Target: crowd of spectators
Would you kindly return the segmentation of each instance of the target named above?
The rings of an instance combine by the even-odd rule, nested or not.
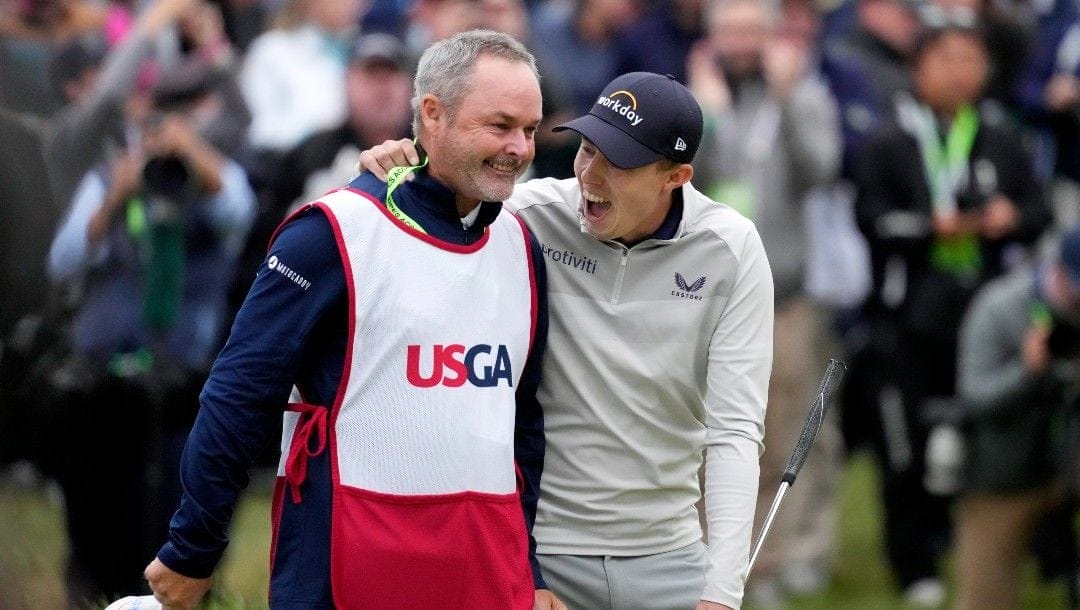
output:
[[[67,586],[72,605],[140,590],[141,567],[160,541],[173,508],[176,454],[197,405],[196,394],[277,224],[296,206],[349,181],[362,148],[411,135],[410,86],[415,60],[428,43],[471,28],[511,33],[535,53],[542,78],[545,122],[537,133],[533,176],[571,177],[576,139],[549,127],[589,110],[602,85],[625,71],[669,73],[691,88],[705,114],[705,137],[694,168],[698,188],[757,222],[777,286],[775,352],[758,512],[766,509],[827,355],[844,354],[852,368],[836,415],[829,421],[770,538],[747,591],[757,607],[781,607],[786,597],[825,589],[837,563],[837,483],[843,451],[869,449],[880,464],[886,553],[899,592],[910,602],[932,608],[945,602],[941,558],[954,541],[952,504],[959,497],[963,547],[986,561],[1001,548],[978,544],[979,521],[1024,493],[1029,541],[1048,577],[1066,576],[1075,606],[1078,555],[1073,537],[1049,534],[1071,523],[1075,505],[1069,487],[1056,484],[1068,459],[1044,460],[1038,489],[991,485],[975,477],[1009,445],[989,446],[996,429],[979,376],[965,347],[996,327],[986,312],[964,323],[969,305],[987,282],[1035,276],[1067,255],[1080,258],[1080,244],[1058,250],[1058,236],[1080,225],[1080,4],[1073,0],[57,0],[0,0],[0,461],[29,460],[63,489],[71,550]],[[1016,341],[1028,325],[1046,329],[1029,340],[1057,341],[1045,358],[1024,357],[1016,375],[1057,379],[1059,394],[1009,395],[1008,427],[1037,411],[1068,422],[1077,390],[1076,365],[1075,335],[1048,329],[1077,326],[1071,295],[1044,315],[1018,318]],[[1039,427],[1037,440],[1062,455],[1072,450],[1061,425]],[[1061,273],[1057,293],[1080,294],[1080,274]],[[1020,285],[1009,295],[983,298],[1005,309],[1026,294]],[[117,491],[107,506],[99,500],[103,476]],[[941,483],[941,467],[962,471],[953,483]],[[981,582],[960,563],[960,583]]]

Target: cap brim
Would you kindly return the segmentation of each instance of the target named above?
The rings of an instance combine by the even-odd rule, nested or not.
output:
[[[645,146],[615,126],[591,114],[588,114],[555,127],[553,131],[573,130],[592,142],[610,163],[622,169],[632,169],[647,165],[660,159],[663,155]]]
[[[405,66],[401,60],[393,57],[382,55],[370,55],[351,58],[351,64],[355,66],[368,67],[385,66],[397,70],[404,70]]]

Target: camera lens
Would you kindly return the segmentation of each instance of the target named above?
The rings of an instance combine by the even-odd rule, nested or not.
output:
[[[148,194],[155,194],[167,196],[173,198],[178,198],[185,193],[191,176],[186,163],[176,156],[169,156],[165,157],[154,157],[148,160],[143,169],[143,181]]]

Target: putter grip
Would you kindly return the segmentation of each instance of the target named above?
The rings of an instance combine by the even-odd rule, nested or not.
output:
[[[781,481],[792,485],[806,460],[821,425],[830,400],[835,390],[838,386],[846,369],[846,364],[836,359],[830,359],[825,373],[810,408],[809,414],[800,434],[794,450],[785,468]]]

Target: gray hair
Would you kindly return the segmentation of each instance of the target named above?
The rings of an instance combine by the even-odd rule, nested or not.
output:
[[[420,135],[421,125],[421,99],[428,94],[433,94],[447,107],[448,120],[453,120],[455,114],[467,92],[474,65],[481,55],[488,55],[526,64],[539,81],[539,77],[534,57],[520,42],[508,35],[488,30],[470,30],[437,42],[424,51],[420,58],[414,81],[412,103],[413,111],[413,131],[416,136]]]

